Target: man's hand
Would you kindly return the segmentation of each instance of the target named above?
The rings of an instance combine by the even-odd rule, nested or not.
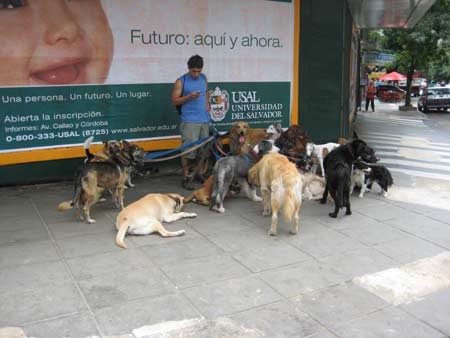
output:
[[[193,91],[195,92],[191,92],[189,95],[189,99],[197,99],[201,94],[201,92],[199,91]]]

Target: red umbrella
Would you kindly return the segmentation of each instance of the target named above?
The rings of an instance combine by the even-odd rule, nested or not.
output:
[[[399,81],[406,80],[407,78],[407,77],[399,73],[395,72],[391,72],[391,73],[386,74],[380,77],[380,80],[383,81]]]

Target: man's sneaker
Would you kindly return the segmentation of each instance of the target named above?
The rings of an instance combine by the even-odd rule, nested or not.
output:
[[[194,190],[194,188],[192,180],[189,176],[187,176],[183,178],[182,183],[182,187],[187,190]]]

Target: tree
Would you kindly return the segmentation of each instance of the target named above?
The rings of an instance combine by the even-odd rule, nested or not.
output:
[[[394,65],[398,71],[405,73],[407,77],[407,90],[405,102],[406,107],[411,106],[411,87],[413,74],[417,70],[427,74],[437,65],[441,65],[444,67],[450,63],[450,0],[437,0],[436,2],[420,21],[413,28],[405,29],[383,29],[383,46],[395,52],[395,60]]]

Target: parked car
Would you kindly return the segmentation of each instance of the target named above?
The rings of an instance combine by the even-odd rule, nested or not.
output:
[[[389,102],[399,102],[405,98],[406,92],[397,86],[393,85],[380,85],[377,87],[377,91],[376,95],[380,101]]]
[[[450,108],[450,87],[430,87],[425,89],[423,93],[419,98],[417,105],[417,109],[422,112],[427,113],[432,109],[441,110],[446,110]]]

